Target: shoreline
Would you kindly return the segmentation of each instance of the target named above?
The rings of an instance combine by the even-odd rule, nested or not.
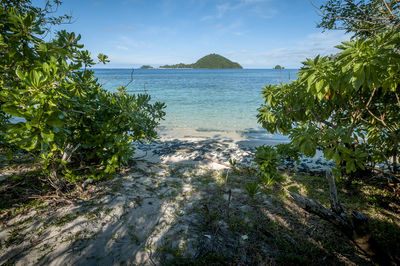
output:
[[[242,138],[230,139],[225,135],[215,138],[209,135],[198,137],[188,136],[180,138],[166,134],[152,143],[134,143],[135,151],[134,160],[111,180],[105,180],[95,184],[89,179],[79,184],[75,196],[79,199],[71,203],[59,198],[43,198],[35,207],[8,217],[0,231],[0,243],[6,243],[0,251],[0,264],[11,261],[21,265],[48,264],[86,265],[113,264],[117,261],[148,265],[155,261],[157,265],[176,258],[175,253],[189,261],[196,261],[198,252],[205,250],[206,255],[216,248],[231,257],[234,251],[247,245],[247,239],[264,247],[267,243],[260,228],[267,228],[268,238],[272,240],[283,234],[294,247],[308,235],[309,227],[325,236],[328,231],[338,239],[336,229],[318,222],[290,200],[285,198],[277,187],[265,188],[251,197],[247,185],[258,181],[253,161],[256,142]],[[286,181],[282,184],[287,188],[297,189],[307,197],[307,187],[322,191],[325,173],[334,165],[323,160],[320,154],[313,158],[302,157],[299,163],[282,160],[278,167],[279,172],[285,175]],[[280,249],[276,248],[276,243],[272,242],[271,249],[264,251],[260,248],[257,252],[276,257]],[[295,217],[309,217],[309,220],[293,224],[298,230],[293,230],[286,226]],[[212,229],[209,213],[216,213],[218,232]],[[229,159],[237,160],[237,168],[230,166]],[[253,264],[253,257],[249,255],[244,264]],[[229,227],[236,221],[242,221],[235,227]],[[257,222],[252,222],[253,217],[257,217]],[[229,216],[226,210],[235,215]],[[307,180],[307,185],[300,185]]]
[[[273,145],[284,143],[284,141],[275,139],[258,139],[232,138],[236,136],[221,135],[216,137],[206,134],[193,136],[185,135],[184,137],[167,135],[162,136],[153,143],[134,144],[135,150],[134,160],[146,161],[146,162],[172,166],[193,164],[215,170],[230,168],[229,160],[236,160],[239,167],[254,167],[253,157],[257,147],[264,144]],[[279,165],[278,169],[282,171],[290,170],[288,171],[310,174],[323,174],[334,166],[333,161],[326,161],[321,151],[317,153],[314,157],[301,157],[298,163],[291,161],[282,160]]]
[[[289,142],[288,137],[281,135],[276,135],[270,134],[266,131],[262,129],[255,129],[253,128],[241,130],[228,130],[218,129],[196,128],[198,129],[190,128],[169,128],[162,126],[158,129],[160,139],[204,139],[227,140],[233,140],[231,141],[246,143],[252,147],[265,144],[272,145]]]

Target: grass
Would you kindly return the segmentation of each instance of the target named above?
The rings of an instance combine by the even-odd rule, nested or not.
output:
[[[133,225],[129,225],[128,228],[128,233],[131,243],[136,245],[139,246],[141,242],[139,238],[139,236],[138,238],[134,232],[135,228]]]
[[[330,265],[351,263],[362,264],[367,264],[371,263],[352,243],[333,226],[317,217],[307,213],[294,204],[282,188],[299,193],[312,199],[320,201],[324,206],[329,207],[329,200],[328,185],[324,176],[312,176],[294,173],[282,173],[285,177],[280,184],[260,186],[259,190],[248,186],[257,182],[254,172],[248,169],[238,169],[229,173],[229,184],[220,181],[224,179],[224,174],[220,172],[212,172],[199,176],[194,180],[199,181],[204,185],[200,189],[206,190],[209,198],[198,203],[204,207],[199,207],[194,211],[202,214],[202,223],[198,225],[199,235],[207,235],[222,238],[221,242],[232,246],[228,248],[225,244],[218,243],[218,251],[200,255],[196,261],[190,261],[194,263],[213,264],[216,258],[223,258],[223,262],[228,264],[240,261],[239,254],[229,253],[231,248],[242,249],[241,257],[245,253],[247,257],[246,263],[255,264],[261,261],[286,265],[300,265],[304,264],[315,265],[326,264]],[[360,191],[363,196],[354,195],[354,191],[346,190],[342,183],[338,183],[339,198],[345,208],[349,212],[356,209],[364,212],[370,216],[374,234],[381,232],[377,237],[385,247],[394,247],[393,250],[398,250],[396,240],[397,239],[389,236],[400,236],[398,218],[389,218],[386,213],[386,219],[392,219],[392,224],[378,219],[377,214],[382,216],[384,212],[376,203],[381,196],[388,197],[387,191],[378,189],[373,190],[366,186]],[[253,196],[251,201],[242,195],[232,195],[231,214],[227,216],[225,200],[221,196],[221,192],[226,191],[228,184],[230,189],[239,188]],[[233,243],[238,243],[243,235],[247,236],[251,245],[243,243],[235,247]],[[263,203],[266,196],[274,207],[270,209]],[[224,223],[228,225],[228,230],[221,233],[221,227]],[[245,212],[239,206],[249,206],[249,211]],[[269,254],[263,250],[266,246],[273,255]],[[263,193],[258,197],[254,197],[259,191]],[[393,219],[397,219],[397,223],[393,223]]]
[[[15,228],[8,233],[8,237],[5,241],[5,246],[8,247],[14,244],[18,244],[22,242],[24,239],[25,234],[23,232],[25,228],[26,227],[20,226]]]
[[[328,185],[325,177],[316,175],[312,176],[298,173],[281,173],[285,178],[274,184],[260,184],[254,169],[235,167],[230,170],[227,178],[227,170],[215,171],[211,170],[197,171],[194,166],[183,166],[167,168],[167,178],[178,178],[163,181],[169,190],[160,200],[167,205],[173,203],[177,211],[173,213],[176,220],[182,222],[193,214],[197,221],[190,225],[190,230],[179,233],[182,239],[194,238],[199,252],[195,260],[184,256],[188,247],[173,247],[167,242],[159,247],[145,246],[144,249],[168,254],[170,259],[163,261],[166,265],[225,265],[240,264],[255,265],[259,264],[302,265],[373,264],[344,235],[333,226],[317,217],[306,212],[293,203],[286,190],[293,191],[320,202],[326,207],[329,207]],[[394,254],[400,254],[400,232],[399,203],[384,186],[355,180],[350,187],[346,187],[343,179],[337,183],[339,199],[346,211],[356,210],[366,214],[370,217],[372,232],[379,244]],[[12,202],[5,202],[7,197],[0,196],[2,212],[10,214],[4,219],[10,219],[33,209],[51,213],[51,208],[46,201],[34,199],[20,203]],[[24,240],[27,219],[12,227],[7,239],[0,247],[2,251]],[[102,213],[109,215],[113,209],[106,206],[95,207],[101,203],[97,197],[87,203],[92,208],[82,215],[89,221],[98,220]],[[67,213],[47,222],[47,226],[62,227],[77,218],[80,214]],[[127,221],[121,226],[127,226],[126,239],[132,244],[139,246],[147,240],[138,238],[135,227]],[[112,181],[107,191],[111,194],[127,192],[122,187],[123,179],[117,179]],[[24,175],[16,174],[8,182],[1,185],[19,184],[26,189]],[[191,183],[193,190],[183,194],[182,187],[184,183]],[[133,200],[139,208],[142,204],[143,198],[138,195]],[[75,242],[83,236],[76,234],[70,236],[70,242]],[[192,209],[185,210],[185,204],[193,200]],[[231,192],[230,200],[223,196]],[[29,183],[36,184],[32,175]],[[112,234],[111,238],[116,239],[118,235]],[[161,181],[153,183],[156,188]],[[157,188],[150,192],[157,193]]]
[[[52,224],[53,225],[59,227],[61,227],[70,222],[76,219],[79,215],[80,214],[72,214],[68,213],[64,215],[55,219]]]
[[[393,254],[400,254],[400,242],[397,240],[400,239],[400,218],[399,213],[400,207],[400,203],[399,199],[394,198],[392,194],[388,191],[386,186],[377,184],[371,184],[367,181],[353,181],[351,187],[346,187],[346,180],[340,180],[337,183],[338,194],[339,200],[349,214],[352,210],[356,210],[365,214],[369,217],[369,221],[372,235],[383,249]],[[299,174],[288,175],[286,180],[283,184],[289,191],[293,191],[299,193],[312,199],[317,200],[329,209],[329,200],[328,185],[326,179],[321,176],[311,176]],[[334,252],[337,247],[330,245],[330,251]]]

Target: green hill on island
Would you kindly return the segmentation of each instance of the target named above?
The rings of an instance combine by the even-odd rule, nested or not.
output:
[[[153,69],[153,67],[149,65],[143,65],[139,68],[142,69]]]
[[[220,55],[216,54],[210,54],[208,55],[203,57],[193,64],[185,64],[181,63],[173,65],[168,65],[160,66],[160,68],[184,68],[205,69],[240,69],[244,68],[238,63],[234,62]]]

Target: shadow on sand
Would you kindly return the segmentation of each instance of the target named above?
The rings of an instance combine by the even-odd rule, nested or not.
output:
[[[181,265],[189,264],[202,265],[339,265],[343,264],[372,265],[371,261],[359,251],[329,223],[307,213],[291,202],[285,194],[277,188],[261,187],[253,199],[246,192],[245,185],[256,180],[255,173],[249,166],[253,146],[229,140],[204,139],[196,142],[180,140],[166,140],[154,144],[138,146],[138,159],[113,180],[96,185],[101,191],[74,205],[68,205],[55,210],[43,209],[11,221],[1,232],[0,264],[10,263],[44,265]],[[229,167],[229,159],[237,159],[239,167]],[[18,228],[14,241],[8,237]],[[89,192],[93,185],[86,188]]]

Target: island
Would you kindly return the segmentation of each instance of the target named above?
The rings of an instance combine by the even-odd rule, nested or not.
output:
[[[160,68],[171,68],[178,69],[176,68],[183,69],[187,68],[190,69],[240,69],[244,68],[238,63],[234,62],[220,55],[216,54],[210,54],[205,56],[200,59],[195,63],[191,64],[187,64],[181,63],[173,65],[168,65],[160,66]]]
[[[149,65],[144,65],[139,68],[141,69],[153,69],[153,67]]]
[[[283,69],[285,68],[279,65],[277,65],[273,68],[276,69]]]

